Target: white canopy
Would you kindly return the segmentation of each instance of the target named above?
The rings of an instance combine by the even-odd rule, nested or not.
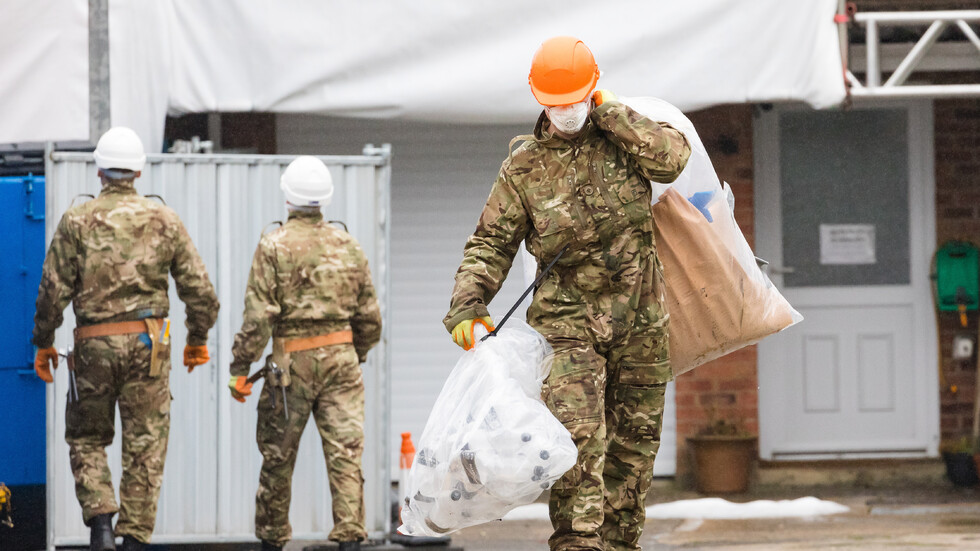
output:
[[[111,125],[133,126],[153,152],[161,147],[165,113],[218,111],[308,112],[337,115],[442,121],[514,123],[532,119],[539,109],[526,84],[531,55],[545,38],[563,33],[580,37],[593,51],[603,73],[599,85],[626,96],[659,96],[687,111],[717,104],[798,100],[819,108],[839,104],[845,94],[834,13],[838,1],[732,0],[648,0],[589,2],[564,0],[461,2],[456,0],[325,2],[321,0],[156,0],[150,3],[109,0],[110,26]],[[88,138],[87,0],[6,0],[0,27],[0,143]]]

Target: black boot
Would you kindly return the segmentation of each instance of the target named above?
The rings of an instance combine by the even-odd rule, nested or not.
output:
[[[347,542],[339,542],[339,551],[361,551],[361,546],[359,541],[349,541]]]
[[[90,551],[96,551],[115,550],[115,538],[113,533],[112,522],[113,512],[94,516],[89,522],[90,530]]]
[[[274,544],[266,541],[262,539],[261,546],[261,551],[283,551],[283,546]]]
[[[141,551],[146,549],[146,544],[140,541],[129,535],[125,535],[120,549],[122,551]]]

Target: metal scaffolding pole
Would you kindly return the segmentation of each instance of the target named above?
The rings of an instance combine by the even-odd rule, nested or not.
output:
[[[110,108],[110,68],[108,0],[89,0],[89,31],[88,35],[89,55],[89,114],[90,122],[89,141],[94,145],[101,135],[110,128],[111,117]]]
[[[980,10],[953,11],[879,12],[855,13],[853,21],[866,27],[864,82],[854,73],[860,73],[859,67],[848,67],[846,78],[851,88],[851,94],[856,97],[885,97],[889,98],[916,97],[980,97],[980,82],[962,82],[950,84],[908,84],[911,74],[930,53],[945,30],[951,26],[957,28],[974,47],[980,58],[980,39],[971,24],[980,23]],[[881,26],[918,26],[924,24],[930,25],[924,34],[904,56],[886,81],[882,84],[883,69],[880,30]],[[945,67],[941,71],[970,70],[962,67],[951,68]]]

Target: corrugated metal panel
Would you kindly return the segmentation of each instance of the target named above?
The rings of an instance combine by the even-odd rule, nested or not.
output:
[[[472,232],[511,137],[527,129],[517,127],[436,125],[397,121],[370,121],[302,115],[277,116],[278,151],[300,154],[322,151],[351,152],[359,140],[381,140],[392,145],[395,153],[392,160],[392,325],[392,457],[396,462],[400,432],[411,431],[417,441],[443,383],[460,356],[460,350],[452,342],[442,324],[465,241]],[[492,314],[498,321],[522,292],[521,263],[518,259],[506,284],[490,306]],[[519,311],[514,316],[523,319],[524,311]]]
[[[525,125],[454,125],[399,121],[371,121],[304,115],[279,115],[276,122],[279,151],[300,154],[326,150],[345,153],[362,140],[379,139],[392,144],[396,153],[392,161],[392,312],[393,442],[399,432],[410,431],[417,437],[421,433],[436,396],[459,356],[459,349],[452,343],[442,324],[465,241],[473,230],[501,163],[507,154],[507,145],[514,136],[530,132],[532,123]],[[675,421],[672,399],[665,414],[661,451],[654,471],[659,477],[675,474]],[[518,258],[506,283],[489,308],[498,321],[524,289],[523,262]],[[519,309],[513,316],[524,320],[524,309]]]
[[[172,356],[171,388],[173,396],[170,441],[153,543],[253,540],[254,500],[261,461],[255,442],[257,390],[244,406],[232,400],[226,388],[233,336],[241,325],[245,287],[254,250],[265,225],[285,218],[284,199],[278,185],[280,173],[293,157],[282,156],[200,155],[151,155],[136,188],[143,194],[159,194],[181,217],[208,268],[222,305],[217,323],[208,336],[212,361],[188,375],[180,362],[185,339],[184,308],[171,284]],[[384,315],[385,335],[363,366],[366,391],[365,452],[364,459],[366,520],[370,537],[383,537],[388,531],[389,446],[388,333],[390,327],[388,251],[388,158],[384,155],[321,157],[334,176],[335,192],[332,204],[323,211],[327,220],[343,220],[367,254]],[[66,370],[60,369],[48,393],[48,469],[49,545],[82,544],[89,539],[75,497],[64,434]],[[290,518],[295,539],[325,539],[332,525],[328,484],[319,436],[311,420],[304,433],[295,470]],[[97,194],[101,186],[90,154],[55,153],[48,164],[47,240],[70,203],[80,193]],[[69,345],[75,317],[68,308],[64,325],[56,333],[56,346]],[[116,489],[121,471],[118,439],[108,450]],[[116,434],[122,434],[117,417]]]

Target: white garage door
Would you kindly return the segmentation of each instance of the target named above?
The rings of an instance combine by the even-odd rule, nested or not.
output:
[[[442,324],[465,242],[472,232],[500,166],[507,153],[507,145],[513,136],[530,132],[533,120],[524,125],[457,125],[396,121],[357,120],[305,115],[279,115],[276,122],[279,153],[299,154],[325,151],[358,154],[365,143],[391,143],[393,152],[391,184],[392,202],[391,262],[392,270],[392,439],[396,453],[399,433],[409,431],[417,439],[425,425],[431,406],[460,354]],[[524,290],[522,262],[518,258],[504,287],[490,305],[490,313],[498,321]],[[672,411],[665,418],[662,452],[654,472],[661,476],[673,475],[675,466],[674,426]],[[523,320],[523,308],[513,315]]]

